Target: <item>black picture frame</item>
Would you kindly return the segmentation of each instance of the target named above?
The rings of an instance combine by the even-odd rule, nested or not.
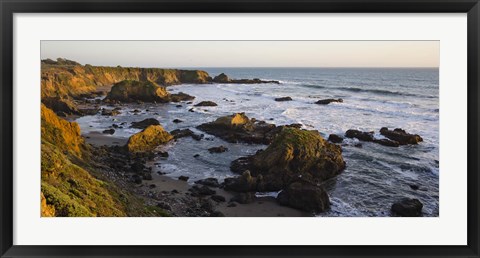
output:
[[[480,44],[479,23],[480,4],[478,0],[336,0],[194,0],[82,0],[21,0],[17,1],[0,0],[1,22],[1,79],[0,94],[1,98],[0,109],[0,178],[1,182],[0,199],[0,253],[1,257],[182,257],[346,257],[385,257],[389,256],[404,257],[418,256],[427,257],[479,257],[479,172],[479,103],[480,97],[479,86],[479,48]],[[13,113],[13,13],[84,13],[150,13],[154,12],[165,13],[275,13],[452,13],[468,13],[468,21],[468,164],[468,244],[464,246],[23,246],[13,245],[13,148]]]

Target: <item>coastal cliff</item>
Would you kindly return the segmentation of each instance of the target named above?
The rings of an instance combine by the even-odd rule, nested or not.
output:
[[[192,83],[197,84],[210,83],[212,79],[207,72],[200,70],[191,70],[171,69],[149,68],[113,67],[85,65],[81,65],[73,61],[62,59],[55,61],[46,59],[42,61],[41,74],[41,85],[42,89],[41,94],[42,98],[49,97],[70,97],[77,98],[99,91],[108,90],[114,84],[124,80],[147,81],[153,82],[160,85],[166,86],[184,83]]]

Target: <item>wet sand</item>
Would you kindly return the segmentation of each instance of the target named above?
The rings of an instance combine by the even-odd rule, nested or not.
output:
[[[89,132],[91,133],[86,133],[82,135],[85,139],[86,142],[92,145],[97,146],[105,146],[103,145],[109,146],[113,146],[117,145],[118,146],[122,146],[126,144],[128,140],[127,138],[117,137],[114,135],[105,134],[101,132]]]

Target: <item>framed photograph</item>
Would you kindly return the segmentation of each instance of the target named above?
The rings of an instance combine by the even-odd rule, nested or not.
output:
[[[0,161],[1,167],[1,257],[117,257],[303,257],[418,256],[479,257],[478,101],[479,73],[479,0],[461,1],[261,1],[54,1],[1,1],[2,33]]]

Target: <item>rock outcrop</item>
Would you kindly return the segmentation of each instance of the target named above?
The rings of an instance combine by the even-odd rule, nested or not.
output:
[[[239,173],[249,170],[252,176],[256,177],[257,183],[256,187],[258,191],[277,191],[283,189],[294,182],[300,181],[316,185],[336,176],[345,168],[345,163],[342,156],[342,151],[340,146],[328,142],[316,131],[310,131],[289,127],[284,127],[265,151],[260,151],[250,157],[242,158],[232,162],[232,171]]]
[[[124,80],[114,85],[111,90],[107,95],[104,101],[109,102],[139,102],[137,101],[146,102],[155,102],[162,103],[169,102],[170,98],[169,94],[164,87],[162,87],[155,83],[147,81],[139,82],[141,81],[128,80]]]
[[[278,102],[288,101],[292,101],[292,98],[287,96],[288,97],[283,97],[275,98],[274,100]]]
[[[330,208],[330,202],[329,197],[327,193],[323,187],[317,186],[312,185],[299,182],[294,182],[281,192],[279,194],[276,201],[282,205],[291,207],[309,212],[318,213],[326,211]]]
[[[242,84],[253,84],[272,83],[278,84],[281,82],[274,80],[262,80],[257,78],[251,79],[233,79],[229,78],[226,74],[222,73],[221,74],[215,77],[214,76],[213,82],[218,83],[223,83]]]
[[[197,128],[205,132],[216,136],[228,142],[236,143],[240,142],[262,144],[269,144],[273,138],[273,131],[271,131],[277,127],[275,125],[253,119],[249,119],[244,113],[237,113],[230,116],[221,117],[212,122],[207,123],[197,126]]]
[[[231,81],[231,79],[224,73],[222,73],[214,77],[213,82],[218,83],[230,83]]]
[[[418,143],[423,141],[422,137],[416,134],[410,134],[405,131],[405,130],[398,128],[391,130],[385,127],[384,127],[380,129],[380,133],[384,136],[393,141],[399,142],[397,143],[401,145],[414,144],[418,144]]]
[[[65,120],[58,117],[53,111],[42,104],[41,107],[41,130],[42,140],[50,143],[54,145],[61,150],[80,157],[82,156],[82,151],[85,147],[83,138],[81,136],[80,132],[80,128],[78,124],[74,122],[69,122]]]
[[[178,92],[180,93],[170,94],[170,98],[171,102],[177,102],[186,101],[190,101],[195,99],[195,97],[182,92]]]
[[[218,104],[212,101],[202,101],[194,105],[196,107],[205,107],[214,106],[218,106]]]
[[[132,122],[130,127],[132,128],[143,129],[147,128],[148,126],[155,125],[160,125],[160,123],[157,119],[153,118],[148,118],[138,122]]]
[[[399,145],[398,141],[394,141],[387,139],[378,139],[374,137],[374,133],[373,131],[369,132],[363,132],[358,130],[350,129],[344,135],[348,138],[356,138],[362,141],[378,143],[379,144],[390,147],[398,147]]]
[[[314,104],[326,105],[332,103],[332,102],[343,103],[343,99],[339,98],[340,99],[325,99],[319,100]]]
[[[133,153],[140,152],[145,152],[152,151],[160,145],[168,142],[173,139],[173,136],[163,129],[162,125],[150,125],[142,131],[130,137],[128,141],[126,146],[129,152]]]
[[[423,205],[418,199],[405,198],[397,202],[392,205],[391,210],[394,215],[405,217],[418,217],[422,215],[422,211]]]
[[[52,110],[58,115],[60,116],[77,115],[82,115],[82,112],[77,109],[76,105],[73,101],[73,100],[68,97],[60,97],[56,96],[58,97],[46,97],[42,99],[42,103],[47,107]]]

